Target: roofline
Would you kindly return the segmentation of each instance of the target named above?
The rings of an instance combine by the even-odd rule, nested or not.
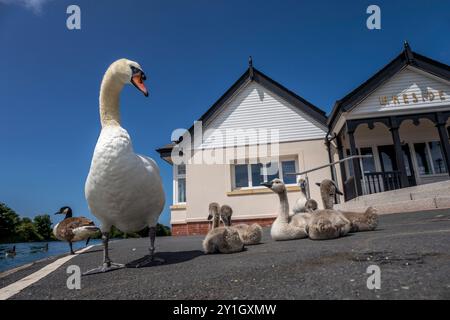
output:
[[[254,81],[271,91],[272,91],[315,120],[327,130],[327,121],[326,112],[312,104],[312,103],[301,97],[255,68],[251,65],[247,69],[231,87],[197,120],[204,122],[207,120],[218,110],[244,85],[250,81]],[[166,146],[156,149],[161,157],[174,147],[170,146]],[[194,129],[194,124],[188,130],[192,136]]]
[[[336,101],[330,114],[327,121],[328,129],[328,133],[332,131],[336,123],[336,121],[343,112],[347,111],[356,104],[360,102],[370,93],[377,89],[382,83],[390,78],[405,67],[409,65],[432,74],[445,80],[449,80],[450,76],[450,67],[445,64],[414,52],[410,48],[407,42],[405,42],[404,50],[399,55],[368,79],[341,99]]]

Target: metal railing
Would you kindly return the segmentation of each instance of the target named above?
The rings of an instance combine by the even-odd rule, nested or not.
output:
[[[368,194],[370,194],[399,189],[401,188],[401,173],[398,171],[393,171],[389,172],[370,172],[364,173],[365,178],[366,176],[367,182]]]
[[[309,181],[308,177],[308,173],[330,167],[335,171],[334,165],[338,164],[355,159],[359,159],[361,171],[362,172],[364,173],[362,158],[373,158],[373,155],[353,155],[337,161],[310,169],[301,172],[291,173],[285,173],[288,175],[295,175],[297,176],[301,175],[305,175],[306,191],[308,199],[310,195]],[[365,174],[362,174],[362,182],[363,194],[368,194],[368,192],[366,182],[366,178]]]

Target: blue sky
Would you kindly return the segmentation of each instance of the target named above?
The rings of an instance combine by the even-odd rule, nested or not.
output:
[[[194,0],[174,1],[0,0],[0,199],[24,216],[55,212],[61,206],[70,204],[76,215],[91,216],[84,197],[84,185],[94,148],[100,129],[98,110],[99,85],[104,72],[110,63],[119,58],[125,57],[139,62],[147,74],[150,97],[146,98],[130,85],[122,92],[122,124],[131,134],[136,152],[152,156],[160,165],[168,201],[160,221],[169,224],[169,206],[172,198],[171,169],[154,150],[170,141],[171,131],[176,128],[188,128],[246,69],[248,56],[252,54],[255,67],[329,113],[332,104],[358,85],[387,63],[401,51],[403,41],[407,38],[413,50],[445,63],[450,64],[450,2],[446,1],[272,1]],[[66,28],[66,7],[75,3],[81,7],[81,30],[71,31]],[[371,3],[381,6],[381,30],[366,29],[366,9]]]

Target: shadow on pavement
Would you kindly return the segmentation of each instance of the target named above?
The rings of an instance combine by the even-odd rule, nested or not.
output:
[[[142,267],[150,267],[160,265],[167,265],[180,263],[191,260],[199,256],[204,255],[203,251],[197,250],[193,250],[189,251],[169,252],[157,252],[155,257],[165,259],[163,263],[156,261],[149,263]],[[147,256],[133,261],[126,264],[126,268],[136,268],[136,265],[143,261]]]

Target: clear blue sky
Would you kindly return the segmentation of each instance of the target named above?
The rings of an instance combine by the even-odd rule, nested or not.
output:
[[[146,98],[130,85],[122,93],[122,124],[131,134],[136,152],[152,156],[159,163],[168,200],[161,221],[168,225],[172,194],[171,169],[154,150],[170,141],[171,131],[176,128],[188,128],[246,69],[248,56],[253,54],[255,67],[329,113],[333,103],[358,85],[387,63],[401,51],[403,40],[408,39],[413,50],[445,63],[450,64],[450,1],[271,1],[193,0],[174,1],[0,0],[0,199],[24,216],[55,212],[62,205],[71,205],[76,215],[91,216],[84,197],[84,185],[94,148],[100,129],[98,110],[99,85],[103,74],[110,63],[119,58],[125,57],[139,62],[147,74],[150,97]],[[80,5],[82,14],[82,30],[69,32],[66,27],[66,7],[71,4]],[[381,7],[382,30],[369,31],[366,27],[366,7],[374,3]]]

